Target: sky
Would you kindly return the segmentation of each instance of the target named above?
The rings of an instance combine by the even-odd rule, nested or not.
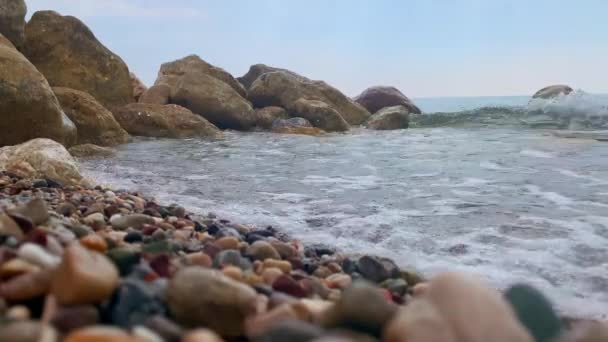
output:
[[[160,64],[194,53],[238,77],[246,73],[250,65],[260,63],[290,69],[310,78],[324,80],[352,97],[372,85],[393,85],[412,97],[528,95],[547,85],[563,83],[594,93],[608,93],[608,0],[171,0],[27,0],[29,16],[37,10],[51,9],[63,14],[76,16],[89,26],[101,42],[124,59],[130,69],[149,85],[154,83]]]

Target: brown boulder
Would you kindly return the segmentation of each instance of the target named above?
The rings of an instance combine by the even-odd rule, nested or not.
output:
[[[249,90],[251,86],[259,76],[271,72],[280,71],[288,73],[294,76],[302,79],[306,79],[306,78],[291,71],[284,69],[268,66],[264,64],[256,64],[252,65],[247,73],[241,77],[236,79],[245,87],[245,89]]]
[[[130,72],[129,74],[133,91],[133,98],[135,102],[138,102],[143,93],[146,92],[147,88],[143,83],[134,73]]]
[[[288,119],[289,117],[287,112],[284,108],[273,106],[269,106],[271,107],[266,107],[255,110],[255,118],[256,126],[263,129],[271,129],[275,120],[280,119]]]
[[[126,131],[130,134],[138,136],[159,137],[177,138],[198,137],[219,137],[223,134],[215,126],[203,118],[194,114],[188,109],[175,105],[160,105],[140,103],[133,103],[118,109],[115,113],[115,118]]]
[[[68,150],[71,155],[75,157],[83,158],[96,157],[107,157],[115,155],[115,151],[111,148],[103,147],[92,144],[83,144],[70,147]]]
[[[338,131],[345,131],[349,130],[349,125],[337,111],[325,102],[314,100],[310,100],[301,98],[293,103],[292,114],[295,116],[304,118],[311,122],[314,126],[329,132]]]
[[[16,49],[15,47],[10,40],[9,40],[0,33],[0,46],[4,46],[9,48]]]
[[[220,128],[225,129],[247,130],[252,128],[256,124],[252,105],[227,84],[207,74],[199,72],[190,72],[183,75],[172,89],[171,94],[171,102],[185,107],[202,116]]]
[[[400,105],[398,106],[387,107],[382,109],[376,113],[366,122],[365,126],[368,128],[378,130],[389,130],[404,129],[408,128],[409,124],[409,114],[408,109],[404,106]]]
[[[301,99],[321,101],[325,103],[339,114],[348,123],[352,125],[358,125],[363,123],[369,118],[370,114],[367,110],[347,97],[335,88],[322,81],[313,81],[298,75],[285,71],[276,71],[263,74],[252,84],[249,93],[249,98],[256,107],[279,106],[285,108],[290,112],[294,111],[295,102]]]
[[[273,122],[272,129],[272,133],[287,134],[314,135],[319,135],[325,133],[324,131],[318,128],[312,126],[312,124],[307,120],[303,118],[299,117],[296,117],[288,119],[278,119]]]
[[[123,129],[115,119],[112,113],[99,103],[90,95],[84,92],[73,89],[62,87],[54,87],[53,90],[63,109],[66,115],[73,121],[77,128],[77,144],[91,144],[105,146],[113,146],[128,142],[129,137],[127,132]]]
[[[537,98],[548,99],[556,97],[560,95],[566,95],[570,94],[573,90],[570,86],[566,85],[552,85],[543,88],[536,92],[533,96],[533,98]]]
[[[220,81],[225,83],[241,96],[246,98],[247,94],[243,87],[234,77],[224,70],[218,67],[212,65],[203,60],[198,55],[190,55],[175,61],[162,64],[155,85],[162,84],[166,84],[173,88],[178,84],[181,77],[189,73],[196,73],[198,72],[206,74]]]
[[[59,103],[43,75],[16,49],[7,44],[0,44],[0,133],[0,146],[20,144],[31,139],[42,137],[52,139],[68,146],[74,143],[76,139],[76,127],[62,111]]]
[[[0,0],[0,35],[4,35],[13,45],[19,49],[22,48],[25,38],[25,18],[27,11],[27,7],[24,0]]]
[[[171,89],[168,85],[164,84],[159,84],[153,86],[149,88],[143,93],[139,99],[139,103],[144,103],[164,105],[169,103],[170,97]]]
[[[383,108],[401,105],[407,108],[410,113],[419,114],[422,112],[411,100],[395,87],[385,86],[375,86],[367,89],[354,99],[355,101],[367,109],[372,114]]]
[[[112,110],[116,107],[132,102],[133,94],[128,68],[121,58],[102,45],[86,25],[76,18],[71,16],[63,16],[53,11],[39,11],[34,14],[26,26],[26,42],[24,48],[24,53],[27,57],[45,76],[52,86],[62,86],[84,91],[90,94],[103,104],[107,108]]]

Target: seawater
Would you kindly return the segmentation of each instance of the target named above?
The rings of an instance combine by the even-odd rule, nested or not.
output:
[[[318,137],[273,134],[260,132],[246,133],[228,132],[224,140],[212,141],[198,140],[140,139],[119,147],[116,157],[100,160],[83,160],[82,166],[86,174],[100,183],[150,194],[167,203],[179,203],[198,213],[212,212],[235,221],[260,226],[273,225],[306,242],[322,242],[337,246],[346,252],[375,254],[393,258],[401,265],[416,268],[429,275],[448,270],[476,273],[500,289],[517,282],[529,283],[541,289],[566,313],[586,317],[606,317],[608,305],[608,144],[592,140],[556,138],[547,130],[489,120],[486,112],[472,109],[489,105],[486,99],[452,99],[416,100],[425,111],[469,111],[464,117],[484,125],[423,126],[407,130],[377,132],[357,128],[346,134],[334,134]],[[498,112],[520,111],[530,98],[493,98],[491,105],[502,107]],[[475,120],[475,113],[484,120]]]

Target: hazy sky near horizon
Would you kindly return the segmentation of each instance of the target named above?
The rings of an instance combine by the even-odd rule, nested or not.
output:
[[[260,63],[286,68],[311,78],[324,80],[352,96],[373,84],[395,85],[409,97],[527,95],[548,84],[563,83],[594,93],[608,93],[608,0],[260,0],[27,0],[29,17],[34,11],[48,9],[77,16],[89,26],[101,42],[123,58],[130,68],[148,85],[154,83],[160,64],[195,53],[207,61],[225,69],[237,77],[245,73],[251,64]]]

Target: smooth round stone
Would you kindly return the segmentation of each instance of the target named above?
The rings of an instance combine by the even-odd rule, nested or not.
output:
[[[273,282],[272,286],[274,290],[282,292],[298,298],[302,298],[306,297],[308,293],[306,291],[298,282],[291,277],[287,275],[281,275]]]
[[[106,299],[118,285],[119,276],[118,271],[114,265],[105,255],[87,249],[76,243],[71,245],[66,249],[61,263],[55,271],[51,284],[51,292],[56,298],[59,304],[64,305],[71,305],[92,304],[99,303]]]
[[[138,342],[165,342],[164,339],[155,332],[151,330],[144,326],[135,326],[131,331],[132,334]]]
[[[72,203],[68,202],[63,202],[56,208],[56,212],[64,216],[68,217],[74,214],[77,210],[77,209]]]
[[[397,310],[397,306],[387,300],[379,288],[363,282],[354,283],[354,284],[345,290],[337,303],[329,310],[325,312],[321,320],[322,325],[327,328],[344,328],[351,329],[376,336],[380,336],[383,328],[392,318]]]
[[[114,248],[108,251],[107,255],[112,261],[118,269],[122,276],[128,275],[136,265],[140,262],[141,256],[140,252],[132,248],[122,247]]]
[[[229,265],[236,266],[242,269],[250,269],[251,265],[249,261],[241,256],[240,252],[233,250],[226,250],[218,253],[214,259],[214,264],[213,262],[214,267],[218,268],[222,268]]]
[[[126,332],[118,328],[107,326],[91,326],[93,327],[88,327],[77,330],[69,334],[64,340],[64,342],[138,342],[139,340]]]
[[[313,274],[315,276],[319,278],[325,279],[326,278],[332,274],[332,271],[328,268],[324,266],[321,266],[317,268]]]
[[[58,341],[58,337],[56,331],[51,327],[42,323],[33,321],[15,321],[4,324],[0,324],[0,341],[13,342],[54,342]]]
[[[286,261],[271,259],[265,259],[263,263],[263,267],[266,268],[276,268],[280,269],[283,273],[290,273],[292,270],[292,266],[290,262]]]
[[[51,319],[53,326],[58,329],[61,333],[65,334],[77,329],[79,329],[88,326],[97,324],[99,320],[99,314],[97,308],[91,305],[84,306],[64,307],[58,307]]]
[[[303,321],[306,317],[306,313],[300,312],[294,308],[294,305],[284,304],[264,314],[258,315],[247,323],[247,335],[253,341],[263,341],[278,342],[282,341],[299,342],[304,342],[311,341],[319,337],[323,334],[323,330],[319,327]]]
[[[223,237],[215,241],[214,243],[223,250],[238,250],[239,245],[239,241],[236,237],[230,236],[226,237]]]
[[[143,241],[143,234],[139,233],[141,232],[133,231],[135,232],[130,232],[124,237],[124,241],[128,243],[132,243],[139,242]]]
[[[251,256],[253,259],[262,261],[266,259],[275,259],[280,260],[281,258],[279,254],[270,243],[265,241],[259,240],[252,243],[247,250],[247,254]]]
[[[170,309],[177,322],[186,326],[205,326],[217,332],[223,336],[238,336],[243,333],[245,317],[252,311],[256,298],[256,292],[250,287],[235,281],[227,277],[220,272],[198,267],[187,267],[182,269],[171,279],[167,293],[167,301]]]
[[[197,253],[192,253],[185,256],[186,260],[189,265],[195,266],[199,266],[208,268],[212,267],[213,262],[209,256],[202,252],[195,252]]]
[[[264,268],[264,269],[261,274],[262,278],[266,284],[271,285],[281,276],[283,275],[283,271],[280,269],[272,267],[268,267],[270,268]]]
[[[291,244],[280,241],[270,241],[269,243],[271,244],[283,259],[287,259],[298,256],[297,255],[297,251]]]
[[[19,258],[15,258],[6,262],[0,266],[0,278],[4,279],[8,279],[22,274],[36,271],[40,269],[40,267],[33,264],[23,259]]]
[[[130,328],[137,325],[143,324],[150,318],[159,315],[166,315],[167,309],[163,299],[164,297],[164,289],[158,282],[148,282],[129,277],[120,284],[113,294],[110,301],[105,303],[104,308],[104,316],[113,324],[126,328]]]
[[[143,324],[160,336],[167,342],[179,342],[183,333],[182,328],[174,322],[165,317],[160,315],[156,315],[148,318]]]
[[[103,203],[98,202],[91,204],[83,214],[85,217],[88,216],[89,216],[95,213],[101,213],[103,214],[105,210],[105,204]]]
[[[9,211],[10,214],[17,214],[29,220],[35,225],[40,225],[44,223],[49,219],[49,215],[48,211],[46,207],[46,203],[41,198],[36,198],[23,205],[21,205]]]
[[[383,333],[384,341],[389,342],[420,341],[437,342],[457,342],[450,328],[444,320],[438,310],[426,300],[414,300],[406,306],[399,310],[392,320],[386,326]]]
[[[334,289],[344,289],[351,285],[352,283],[352,279],[350,275],[341,273],[335,273],[337,274],[333,274],[325,279],[325,281],[328,287]]]
[[[155,222],[154,218],[150,216],[142,214],[132,214],[128,215],[117,215],[113,216],[110,220],[110,224],[111,224],[113,228],[120,230],[125,230],[128,228],[141,229],[143,225],[148,224],[154,224]]]
[[[227,266],[222,269],[222,273],[232,279],[238,281],[242,281],[243,277],[243,271],[239,268],[235,266]]]
[[[105,253],[108,247],[107,243],[104,238],[94,233],[86,235],[79,240],[82,245],[91,250],[96,251],[101,253]]]
[[[200,329],[192,330],[184,335],[181,341],[184,342],[223,342],[223,339],[214,332],[208,329],[204,329]]]
[[[408,289],[408,285],[406,281],[404,279],[398,278],[396,279],[389,279],[385,281],[381,284],[382,287],[387,289],[390,293],[395,294],[399,296],[403,296],[407,293]]]
[[[35,298],[46,294],[49,290],[51,282],[52,270],[50,269],[43,270],[27,273],[13,278],[7,281],[0,283],[0,296],[11,301],[20,301]]]
[[[21,305],[18,305],[11,307],[7,310],[6,314],[6,318],[10,319],[11,320],[23,321],[27,320],[31,317],[31,313],[29,309],[25,306]]]
[[[56,267],[60,263],[61,259],[58,257],[47,252],[44,248],[37,244],[31,243],[25,243],[18,249],[17,254],[18,256],[27,261],[37,265],[43,268],[48,268],[50,269]]]
[[[357,270],[364,278],[374,282],[379,283],[387,279],[399,277],[400,270],[393,261],[389,259],[371,256],[362,256],[357,262]]]

